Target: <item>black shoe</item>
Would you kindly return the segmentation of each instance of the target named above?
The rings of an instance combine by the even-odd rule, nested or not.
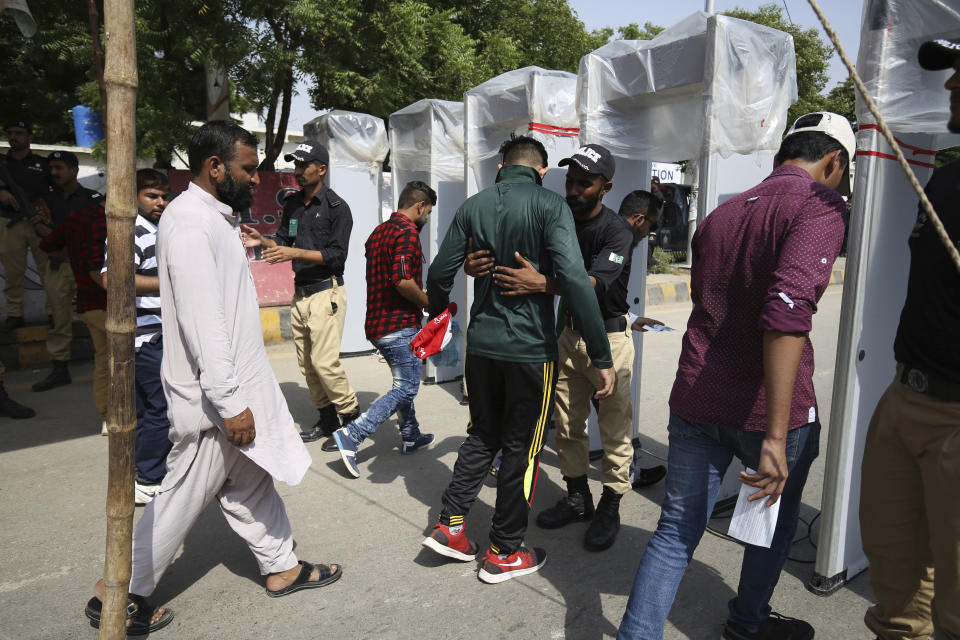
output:
[[[338,414],[339,422],[339,426],[335,428],[339,428],[355,421],[359,418],[360,414],[359,409],[355,409],[353,412],[346,414]]]
[[[8,316],[4,322],[0,326],[0,332],[8,333],[24,325],[24,321],[22,317],[12,316]]]
[[[330,437],[321,447],[321,451],[328,452],[332,452],[339,451],[339,448],[334,438]]]
[[[595,515],[585,535],[584,546],[587,550],[596,551],[602,551],[608,549],[615,541],[620,525],[619,506],[621,495],[617,494],[605,487],[597,506]]]
[[[33,409],[20,404],[15,401],[8,396],[3,386],[2,382],[0,382],[0,417],[8,417],[16,419],[26,419],[34,417],[37,413]]]
[[[313,442],[322,438],[331,436],[340,426],[335,407],[333,405],[329,405],[318,409],[319,415],[317,420],[311,429],[301,433],[302,440],[306,443]],[[322,449],[325,450],[336,450],[335,444],[333,449]]]
[[[757,632],[749,632],[740,624],[727,620],[724,626],[721,638],[725,640],[813,640],[815,632],[811,625],[804,621],[786,616],[773,612],[761,625]]]
[[[68,361],[54,361],[51,373],[44,379],[33,384],[31,389],[35,392],[40,392],[49,390],[57,387],[66,385],[72,382],[68,369]]]
[[[538,516],[536,522],[539,527],[547,529],[553,529],[562,527],[572,522],[590,520],[594,514],[594,507],[591,494],[588,489],[586,492],[569,492],[552,507],[541,512]]]
[[[666,466],[659,465],[654,467],[638,469],[636,473],[635,478],[632,484],[632,489],[640,489],[655,484],[664,478],[666,474]]]

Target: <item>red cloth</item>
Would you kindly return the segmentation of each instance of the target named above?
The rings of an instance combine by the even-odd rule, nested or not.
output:
[[[451,318],[458,312],[456,303],[451,302],[446,310],[430,320],[411,341],[410,346],[416,356],[421,359],[425,359],[438,353],[448,344],[451,338]]]

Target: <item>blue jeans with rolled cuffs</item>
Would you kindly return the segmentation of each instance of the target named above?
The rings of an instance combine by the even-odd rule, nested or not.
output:
[[[423,361],[416,357],[408,344],[420,330],[416,328],[406,328],[383,336],[371,342],[385,359],[393,375],[393,386],[388,392],[379,398],[347,428],[351,440],[358,444],[371,435],[395,412],[398,416],[398,427],[403,441],[414,441],[421,434],[414,407],[414,400],[419,390]]]
[[[618,635],[619,640],[660,640],[681,579],[705,530],[727,468],[735,455],[749,468],[756,469],[765,433],[690,422],[671,412],[669,426],[668,472],[665,480],[665,496],[657,529],[649,541],[639,566]],[[770,549],[745,544],[737,596],[728,602],[729,619],[754,632],[771,613],[769,602],[793,542],[803,490],[811,464],[819,452],[820,423],[813,422],[789,431],[786,443],[788,476],[780,501],[778,520]]]

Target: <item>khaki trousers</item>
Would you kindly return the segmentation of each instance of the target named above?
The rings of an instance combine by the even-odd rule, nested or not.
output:
[[[333,404],[339,414],[351,414],[359,408],[356,394],[349,383],[339,359],[347,303],[345,289],[335,284],[333,288],[305,297],[298,297],[293,300],[290,312],[291,327],[300,369],[305,378],[312,403],[319,409]]]
[[[559,359],[559,376],[556,391],[555,418],[557,450],[562,474],[571,478],[586,475],[589,469],[589,438],[585,426],[590,410],[592,396],[600,384],[580,333],[566,326],[558,339]],[[631,380],[634,357],[634,347],[629,325],[624,332],[607,333],[617,379],[613,396],[599,404],[599,430],[603,447],[602,484],[621,495],[630,490],[629,471],[633,453],[631,442],[633,417],[631,391]]]
[[[960,443],[960,402],[943,402],[912,390],[895,380],[879,402],[868,429],[862,466],[860,514],[863,547],[870,564],[870,579],[878,603],[866,611],[865,624],[883,640],[927,640],[935,631],[937,640],[960,640]]]
[[[94,359],[93,392],[95,404],[102,420],[106,420],[108,397],[108,363],[107,344],[105,327],[106,311],[97,309],[81,313],[79,317],[89,329],[94,347]]]
[[[6,281],[4,288],[8,316],[23,318],[24,312],[24,279],[27,267],[27,248],[31,250],[42,282],[46,284],[47,266],[47,254],[40,249],[41,240],[31,224],[24,220],[19,221],[11,227],[7,227],[8,218],[0,218],[0,261],[4,265]]]
[[[53,327],[49,330],[46,345],[47,350],[52,360],[67,361],[71,360],[71,353],[73,309],[73,301],[76,291],[76,284],[71,266],[68,262],[64,262],[55,270],[52,265],[53,258],[49,260],[44,284],[47,309],[53,319]]]
[[[259,566],[261,575],[280,572],[297,566],[297,559],[293,551],[293,536],[283,501],[277,492],[271,476],[232,445],[217,427],[200,433],[196,457],[191,461],[177,458],[178,462],[190,465],[187,471],[173,487],[163,483],[155,499],[147,504],[133,536],[132,574],[129,591],[144,597],[151,595],[189,531],[210,501],[216,498],[229,526],[247,543]],[[209,558],[211,549],[198,549],[197,557]],[[180,473],[170,473],[168,477],[179,477]]]

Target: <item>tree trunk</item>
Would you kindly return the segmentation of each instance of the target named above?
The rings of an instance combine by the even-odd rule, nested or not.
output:
[[[265,122],[265,133],[264,150],[265,156],[258,168],[259,171],[273,171],[275,161],[277,156],[271,156],[271,150],[274,145],[274,127],[276,118],[278,103],[281,94],[282,88],[278,79],[274,84],[271,93],[270,101]]]
[[[135,116],[137,77],[133,0],[104,0],[106,63],[104,75],[108,100],[107,119],[107,183],[106,206],[108,241],[108,300],[106,324],[110,378],[107,422],[109,431],[109,467],[106,511],[107,529],[104,574],[105,591],[99,639],[121,640],[126,637],[126,609],[131,571],[131,546],[134,505],[134,432],[136,417],[134,393],[134,338],[136,311],[135,307],[133,262],[134,246],[134,224],[137,208],[134,170],[136,165]]]
[[[283,72],[282,78],[275,87],[272,96],[272,102],[268,110],[268,116],[266,124],[267,133],[264,150],[265,156],[259,167],[260,171],[273,171],[277,159],[280,155],[286,139],[288,122],[291,109],[293,85],[295,80],[293,70],[289,68]],[[276,129],[274,134],[274,120],[282,91],[282,102],[280,106],[280,115],[276,125]]]
[[[107,116],[106,112],[107,104],[107,99],[104,76],[104,71],[103,52],[101,47],[99,21],[99,17],[96,4],[96,0],[88,0],[89,29],[92,41],[94,57],[94,63],[96,70],[101,101],[101,116],[104,122],[106,122]]]

